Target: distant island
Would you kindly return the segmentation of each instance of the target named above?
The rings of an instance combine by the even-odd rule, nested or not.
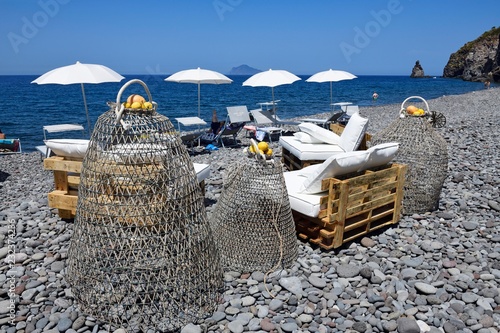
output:
[[[256,69],[244,64],[237,67],[233,67],[228,74],[229,75],[253,75],[257,73],[262,72],[262,70]]]

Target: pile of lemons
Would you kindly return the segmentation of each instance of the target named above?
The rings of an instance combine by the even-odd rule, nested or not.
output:
[[[406,112],[408,115],[417,116],[422,116],[426,113],[425,112],[423,109],[415,107],[416,106],[411,105],[406,108]]]
[[[142,109],[149,110],[153,108],[153,104],[151,102],[147,102],[143,96],[137,94],[133,94],[128,97],[126,102],[122,103],[126,109],[127,108],[138,109]]]
[[[266,159],[270,159],[272,157],[273,151],[269,146],[270,145],[266,142],[263,141],[258,143],[257,147],[259,151],[259,153],[264,155],[265,157],[266,155]],[[249,155],[254,156],[257,152],[255,147],[251,143],[247,150],[249,153]]]

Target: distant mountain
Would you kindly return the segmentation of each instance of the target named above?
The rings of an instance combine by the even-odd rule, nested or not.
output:
[[[233,67],[228,74],[231,75],[253,75],[257,73],[262,72],[262,70],[256,69],[244,64],[237,67]]]

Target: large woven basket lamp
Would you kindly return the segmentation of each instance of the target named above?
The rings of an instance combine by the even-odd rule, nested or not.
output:
[[[157,108],[145,83],[139,80],[131,80],[121,88],[111,109],[99,117],[91,137],[89,147],[83,161],[74,230],[68,255],[68,268],[67,277],[78,305],[87,314],[111,325],[133,331],[175,331],[189,322],[195,322],[213,312],[223,286],[222,271],[195,171],[186,149],[169,119],[156,112]],[[126,109],[120,101],[122,93],[132,84],[142,84],[150,100],[144,104],[145,109]]]
[[[268,160],[257,153],[255,157],[252,153],[250,158],[243,156],[229,167],[224,182],[223,190],[210,217],[210,223],[224,269],[248,272],[258,271],[266,272],[289,267],[294,263],[298,256],[298,249],[296,233],[281,163],[273,159]]]
[[[430,110],[427,101],[419,96],[410,96],[402,103],[399,118],[374,135],[371,141],[373,145],[385,142],[399,142],[400,147],[394,161],[409,165],[405,180],[402,211],[404,215],[421,214],[437,210],[439,205],[439,199],[443,184],[448,174],[448,157],[447,144],[443,137],[432,127],[429,121]],[[416,105],[421,105],[427,109],[420,108],[422,111],[409,114],[407,108],[411,100]]]

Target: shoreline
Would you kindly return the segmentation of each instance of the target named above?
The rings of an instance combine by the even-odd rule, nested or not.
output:
[[[298,239],[299,258],[295,264],[268,279],[267,286],[277,297],[270,297],[263,280],[263,272],[224,272],[225,290],[213,315],[183,328],[183,332],[238,332],[247,331],[270,332],[414,332],[418,329],[425,332],[468,332],[489,333],[500,332],[500,177],[498,173],[500,145],[498,107],[500,100],[500,88],[446,96],[427,101],[431,110],[442,112],[447,118],[446,127],[437,130],[448,143],[448,175],[442,190],[437,211],[402,217],[399,223],[334,250],[324,251]],[[65,280],[67,252],[74,225],[72,221],[61,220],[54,209],[48,208],[47,193],[54,188],[53,173],[44,170],[40,154],[32,153],[0,156],[0,261],[1,305],[7,305],[10,281],[6,273],[11,269],[6,263],[8,231],[15,229],[16,261],[14,269],[16,309],[14,326],[9,323],[9,314],[0,306],[0,329],[8,333],[21,332],[102,332],[113,329],[80,312],[71,295],[70,287]],[[216,151],[195,153],[190,158],[194,162],[211,164],[211,176],[206,180],[205,206],[209,217],[223,188],[224,176],[228,167],[243,157],[242,148],[228,148]],[[368,133],[374,134],[398,117],[400,103],[370,107],[360,107],[360,113],[370,119]],[[286,277],[298,278],[302,287],[301,292],[293,294],[279,283]],[[271,146],[279,156],[280,148],[274,141]],[[242,147],[248,142],[242,137]]]

